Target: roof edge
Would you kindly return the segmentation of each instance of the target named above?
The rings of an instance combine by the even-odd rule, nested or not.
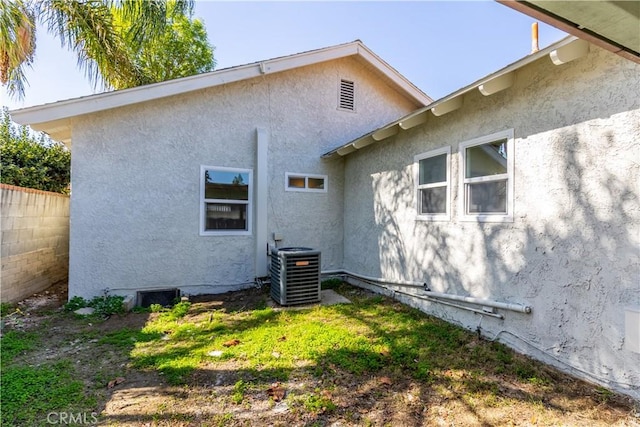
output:
[[[384,125],[364,135],[338,147],[320,156],[325,159],[333,157],[337,155],[344,156],[364,147],[387,138],[385,135],[392,136],[396,132],[391,132],[390,128],[397,126],[403,129],[409,129],[402,123],[408,123],[413,120],[414,123],[421,123],[418,116],[435,109],[439,106],[447,108],[444,104],[449,104],[457,98],[488,83],[517,70],[554,52],[561,48],[581,39],[574,36],[568,36],[543,49],[528,55],[482,78],[435,101],[424,107],[418,109],[399,119]],[[433,112],[434,115],[441,115],[441,113]]]
[[[48,132],[48,124],[53,123],[59,124],[65,120],[68,124],[70,118],[82,115],[149,101],[248,79],[332,60],[358,55],[378,70],[393,82],[410,98],[420,104],[425,105],[432,101],[430,98],[398,72],[376,55],[359,40],[351,42],[257,62],[223,69],[187,77],[152,84],[65,100],[10,111],[12,120],[20,124],[27,124],[36,130]],[[66,134],[70,134],[70,129],[66,129]],[[56,131],[60,131],[59,126]]]
[[[403,90],[413,98],[418,104],[427,105],[433,102],[433,99],[427,95],[393,67],[376,54],[361,42],[358,48],[359,55],[378,69],[387,77],[394,82]]]
[[[640,53],[631,48],[622,45],[601,34],[591,31],[577,23],[562,17],[531,2],[522,0],[495,0],[500,4],[557,28],[567,33],[578,37],[604,49],[610,51],[636,63],[640,63]]]

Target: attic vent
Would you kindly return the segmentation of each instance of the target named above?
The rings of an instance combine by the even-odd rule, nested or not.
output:
[[[340,85],[339,108],[353,111],[355,103],[354,94],[354,82],[346,80],[341,80]]]

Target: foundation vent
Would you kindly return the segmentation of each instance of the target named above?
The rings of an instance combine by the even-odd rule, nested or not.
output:
[[[162,289],[143,291],[137,291],[137,306],[147,308],[154,304],[158,304],[164,307],[173,306],[180,297],[180,290],[177,288],[172,288],[168,289]]]
[[[271,287],[270,292],[273,299],[281,305],[289,305],[304,304],[320,302],[321,297],[320,264],[320,252],[309,248],[296,247],[280,249],[273,248],[271,252]]]

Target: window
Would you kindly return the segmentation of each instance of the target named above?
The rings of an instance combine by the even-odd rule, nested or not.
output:
[[[287,191],[323,192],[327,192],[327,175],[317,175],[297,173],[289,173],[288,171],[285,175],[285,187]]]
[[[339,109],[355,111],[355,86],[353,81],[343,80],[340,81],[339,100]]]
[[[513,221],[513,167],[514,163],[513,154],[513,129],[465,142],[460,144],[461,162],[461,219],[490,222]]]
[[[201,166],[201,235],[247,235],[251,233],[252,170]]]
[[[417,219],[432,220],[450,220],[450,170],[449,166],[450,160],[450,146],[439,149],[415,156],[414,160],[417,203]]]

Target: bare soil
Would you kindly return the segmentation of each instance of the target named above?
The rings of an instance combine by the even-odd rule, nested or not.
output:
[[[233,403],[234,384],[241,379],[251,383],[252,378],[245,373],[240,373],[232,360],[204,366],[193,374],[186,385],[170,386],[157,371],[135,369],[130,366],[127,351],[95,345],[100,337],[111,331],[142,328],[153,313],[131,313],[113,316],[105,320],[91,321],[60,314],[67,299],[66,283],[60,283],[19,303],[16,312],[4,318],[4,329],[32,330],[43,327],[47,329],[40,349],[27,353],[21,363],[36,364],[66,358],[74,362],[76,376],[83,381],[87,392],[96,396],[100,425],[119,426],[454,426],[640,426],[639,403],[550,369],[551,375],[557,383],[552,392],[541,396],[534,385],[529,386],[498,378],[501,387],[495,402],[476,401],[453,390],[440,389],[403,375],[391,376],[384,372],[356,376],[327,367],[327,375],[313,376],[303,369],[292,372],[287,382],[247,388],[242,404]],[[257,289],[196,298],[192,303],[197,312],[223,308],[232,311],[250,307],[264,300],[264,293]],[[326,397],[337,407],[308,411],[286,399],[273,398],[279,393],[299,396],[310,393]],[[503,403],[508,400],[523,402],[515,405]],[[465,374],[452,371],[451,377]]]

